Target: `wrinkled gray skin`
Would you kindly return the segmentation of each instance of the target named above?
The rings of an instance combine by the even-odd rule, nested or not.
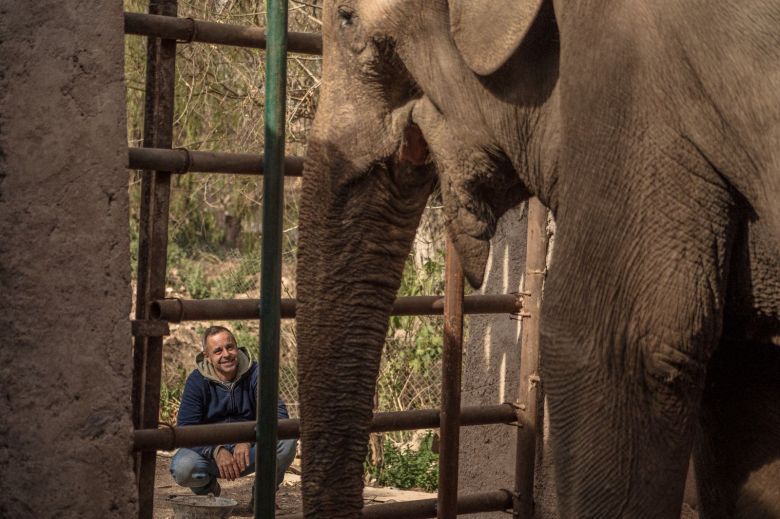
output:
[[[780,517],[780,355],[778,319],[780,296],[780,7],[779,1],[670,0],[657,2],[557,1],[540,5],[514,0],[326,0],[323,19],[324,63],[322,93],[305,167],[298,267],[298,326],[305,511],[308,518],[359,517],[363,469],[375,384],[388,317],[421,212],[436,181],[441,183],[448,225],[472,285],[480,285],[495,223],[505,210],[534,193],[553,211],[557,224],[554,266],[548,274],[542,320],[542,375],[549,405],[560,516],[565,517],[679,517],[688,455],[695,455],[703,517]]]

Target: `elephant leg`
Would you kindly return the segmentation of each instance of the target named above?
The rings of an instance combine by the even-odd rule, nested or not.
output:
[[[756,519],[780,517],[780,347],[774,344],[724,341],[710,363],[702,404],[701,431],[694,452],[702,518],[746,518]]]
[[[606,279],[601,286],[585,286],[582,280],[586,273],[573,277],[560,271],[561,260],[569,255],[556,255],[545,298],[542,325],[542,378],[549,403],[553,454],[561,517],[592,517],[671,518],[679,516],[701,393],[703,389],[707,354],[702,345],[717,337],[716,308],[698,303],[698,295],[691,285],[706,286],[687,271],[672,283],[649,285],[642,291],[638,281],[621,285],[632,290],[621,293]],[[685,284],[687,277],[689,290],[679,294],[672,292]],[[613,264],[612,274],[623,275],[618,266]],[[703,323],[695,328],[690,324],[696,317]]]
[[[556,220],[558,224],[553,262],[546,284],[542,323],[542,378],[550,409],[551,441],[561,517],[676,518],[680,515],[686,474],[695,435],[708,362],[720,337],[734,219],[725,192],[690,181],[685,195],[663,196],[660,190],[648,194],[647,206],[621,207],[619,199],[610,204],[562,204]]]

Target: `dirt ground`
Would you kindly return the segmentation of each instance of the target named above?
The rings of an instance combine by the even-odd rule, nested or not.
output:
[[[154,509],[154,519],[171,519],[175,516],[167,498],[177,495],[193,495],[186,489],[178,486],[173,480],[169,472],[171,457],[171,453],[160,453],[157,458]],[[277,516],[300,513],[302,509],[300,476],[293,472],[298,472],[294,466],[286,475],[283,483],[277,493]],[[239,504],[233,511],[231,517],[253,517],[249,505],[254,477],[249,475],[232,482],[220,481],[222,489],[221,496],[237,500]],[[364,502],[366,506],[384,503],[434,498],[437,494],[384,487],[366,487],[364,493]],[[698,514],[685,503],[680,519],[698,519]]]
[[[157,458],[154,509],[154,519],[170,519],[174,517],[173,509],[168,500],[170,496],[181,495],[193,495],[189,490],[177,485],[172,478],[169,471],[171,458],[171,453],[160,453]],[[286,477],[277,494],[277,516],[300,513],[302,509],[300,476],[294,473],[295,467],[286,473]],[[232,482],[221,480],[220,484],[222,489],[221,496],[237,500],[239,504],[234,510],[231,517],[252,517],[249,507],[254,476],[249,475]],[[435,497],[436,493],[431,493],[403,490],[385,487],[380,488],[366,487],[364,494],[364,501],[366,505],[421,499],[427,499]]]

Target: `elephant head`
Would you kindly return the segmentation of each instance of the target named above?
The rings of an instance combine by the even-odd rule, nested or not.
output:
[[[529,78],[522,79],[509,100],[494,94],[524,71],[518,62],[508,71],[484,78],[474,73],[492,73],[516,56],[516,49],[523,44],[540,49],[535,37],[539,10],[549,17],[550,11],[534,4],[517,11],[513,2],[503,1],[490,9],[506,16],[480,17],[470,2],[418,0],[344,0],[325,2],[323,14],[323,86],[306,158],[301,206],[297,282],[297,319],[305,505],[307,517],[356,517],[362,505],[362,473],[376,381],[389,314],[421,214],[437,181],[441,187],[448,232],[460,254],[468,280],[475,286],[481,285],[491,237],[501,214],[528,196],[541,171],[517,166],[528,164],[527,149],[541,156],[545,152],[531,141],[529,127],[542,119],[541,101],[550,95],[552,81],[538,81],[540,68],[554,68],[554,63],[535,53]],[[517,139],[527,141],[522,153],[514,143]]]

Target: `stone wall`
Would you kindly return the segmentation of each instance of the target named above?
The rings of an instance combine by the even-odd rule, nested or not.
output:
[[[125,106],[123,80],[123,3],[119,0],[0,0],[0,255],[0,335],[0,517],[130,517],[135,515],[137,501],[132,468],[130,402],[131,385],[130,280]]]

